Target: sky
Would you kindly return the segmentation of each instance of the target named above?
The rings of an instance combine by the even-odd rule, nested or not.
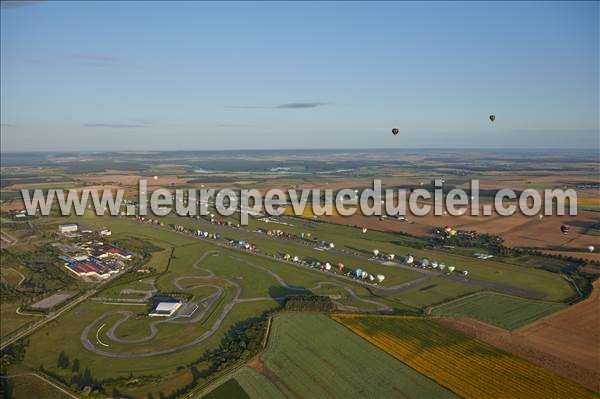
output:
[[[563,148],[599,149],[599,2],[585,2],[205,2],[2,2],[1,14],[1,151],[51,151],[363,148]],[[397,137],[390,134],[393,127],[401,129]],[[497,115],[494,124],[488,120],[490,114]]]

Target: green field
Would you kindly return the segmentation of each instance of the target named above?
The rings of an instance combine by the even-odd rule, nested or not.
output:
[[[568,306],[565,304],[531,300],[490,292],[482,292],[438,306],[432,309],[432,314],[437,316],[468,317],[509,330],[515,329],[532,322],[542,317]]]
[[[190,324],[161,323],[151,340],[137,344],[115,342],[109,337],[108,330],[122,317],[115,313],[98,322],[93,322],[108,312],[129,311],[133,314],[114,331],[119,339],[140,339],[149,335],[151,324],[156,320],[147,316],[150,306],[87,300],[31,335],[23,366],[30,369],[44,368],[68,382],[76,373],[57,367],[58,354],[64,351],[71,361],[78,359],[82,369],[88,368],[109,394],[114,387],[124,395],[139,397],[166,395],[190,383],[190,364],[196,361],[208,350],[215,349],[232,326],[280,306],[284,296],[298,294],[330,295],[338,304],[369,310],[384,304],[397,310],[413,312],[480,290],[479,286],[434,277],[406,290],[388,295],[375,296],[368,287],[322,272],[280,262],[273,259],[213,244],[224,244],[225,239],[243,239],[257,244],[260,253],[281,255],[285,253],[332,263],[342,262],[352,268],[363,267],[373,273],[385,273],[387,286],[408,282],[424,276],[418,272],[371,262],[350,255],[318,250],[287,241],[185,218],[166,217],[164,227],[143,224],[130,219],[88,215],[66,218],[87,227],[107,227],[113,230],[112,239],[151,244],[152,252],[144,266],[152,268],[152,274],[128,273],[108,283],[94,298],[137,299],[144,294],[121,294],[124,289],[149,290],[154,287],[160,292],[186,294],[191,301],[205,298],[219,290],[199,284],[212,272],[211,284],[224,289],[200,321]],[[366,388],[376,397],[445,397],[451,394],[384,353],[373,348],[324,316],[309,314],[277,316],[272,339],[263,359],[270,372],[265,374],[247,367],[235,373],[235,379],[250,397],[274,397],[302,392],[304,396],[357,396]],[[345,226],[291,220],[293,231],[304,229],[328,241],[334,241],[337,248],[367,253],[373,247],[400,255],[425,253],[428,257],[460,266],[460,262],[470,262],[472,274],[516,287],[537,290],[552,298],[570,296],[570,287],[559,275],[534,268],[499,262],[480,261],[467,256],[432,250],[418,250],[408,247],[419,240],[381,232],[364,235],[359,230]],[[125,352],[138,354],[171,348],[189,342],[209,330],[235,295],[234,283],[240,287],[239,302],[235,303],[217,330],[205,341],[174,353],[144,358],[111,358],[85,350],[80,341],[80,335],[86,326],[91,326],[86,338],[98,349],[113,353]],[[190,228],[221,232],[224,239],[217,242],[202,240],[170,231],[167,224],[181,224]],[[2,329],[24,322],[9,303],[2,303]],[[47,218],[34,222],[41,230],[52,232],[65,218]],[[376,364],[369,371],[354,371],[352,364]],[[315,379],[308,392],[299,380]],[[206,257],[197,268],[192,266],[203,254],[218,252]],[[332,388],[325,384],[333,380],[338,381]],[[234,383],[230,383],[224,390],[232,389]],[[15,276],[6,274],[12,282]],[[547,308],[547,313],[559,308]],[[363,300],[377,301],[377,305]]]
[[[398,294],[393,295],[388,298],[419,309],[424,309],[425,307],[444,302],[460,296],[469,294],[482,289],[476,286],[463,284],[459,282],[437,277],[431,279]]]
[[[58,389],[37,377],[33,375],[26,374],[11,378],[10,379],[11,398],[33,398],[56,399],[64,399],[70,397]]]
[[[279,229],[290,233],[311,232],[312,237],[335,243],[337,248],[368,254],[375,248],[386,253],[393,253],[398,256],[411,255],[418,259],[423,257],[450,265],[454,265],[458,270],[469,270],[469,277],[504,284],[508,286],[543,293],[545,300],[558,301],[564,300],[572,296],[574,292],[571,286],[558,274],[549,272],[538,268],[526,267],[496,260],[482,260],[452,252],[429,249],[418,249],[408,245],[415,244],[423,245],[424,241],[419,239],[386,232],[373,231],[363,234],[360,229],[337,224],[308,222],[300,218],[287,218],[290,225],[266,224],[251,218],[247,229]],[[204,220],[195,220],[169,216],[164,218],[166,223],[179,224],[191,229],[202,229],[211,232],[221,232],[226,238],[251,240],[263,251],[282,254],[287,253],[306,258],[312,257],[325,261],[342,262],[352,267],[360,266],[374,273],[382,273],[386,275],[385,285],[391,285],[417,278],[419,275],[414,272],[372,263],[361,262],[347,256],[316,251],[307,247],[305,248],[280,240],[271,240],[264,236],[255,236],[250,239],[244,231],[210,224]]]
[[[203,399],[249,399],[250,397],[235,379],[230,379],[203,397]]]
[[[296,314],[285,313],[275,316],[267,349],[261,356],[262,366],[252,369],[246,367],[234,373],[234,377],[251,398],[296,397],[321,398],[328,397],[361,398],[367,397],[382,398],[388,397],[403,398],[425,397],[430,398],[446,398],[455,397],[452,393],[370,344],[324,315],[300,313]]]
[[[147,337],[152,319],[146,316],[147,305],[108,304],[91,301],[83,303],[32,335],[24,363],[28,367],[36,369],[41,365],[48,370],[68,380],[73,376],[73,372],[56,367],[58,355],[63,350],[71,360],[78,359],[82,368],[88,367],[95,379],[102,380],[113,378],[142,377],[167,383],[180,375],[179,366],[184,366],[198,359],[205,351],[216,347],[227,331],[235,323],[247,319],[277,306],[277,298],[287,295],[309,292],[286,289],[268,271],[274,272],[288,284],[294,287],[314,287],[321,282],[341,283],[338,279],[327,274],[294,267],[290,265],[229,249],[214,247],[207,242],[189,238],[175,233],[131,222],[126,222],[128,236],[145,238],[163,249],[154,253],[149,262],[155,264],[169,263],[169,267],[158,267],[158,272],[152,276],[159,291],[168,292],[177,290],[173,283],[175,278],[183,278],[179,281],[183,287],[194,287],[198,282],[194,276],[206,276],[206,271],[196,269],[191,266],[199,256],[210,250],[218,250],[219,255],[207,257],[200,267],[215,273],[215,284],[225,287],[225,294],[201,322],[192,324],[159,324],[157,335],[149,342],[134,345],[112,342],[106,334],[111,325],[119,319],[118,315],[111,316],[92,327],[88,339],[101,349],[110,352],[141,352],[165,349],[191,340],[208,329],[231,297],[232,291],[224,279],[235,281],[241,286],[241,298],[265,298],[257,302],[239,303],[235,305],[215,334],[205,341],[191,348],[172,354],[140,359],[113,359],[89,352],[81,346],[79,336],[84,328],[106,312],[115,311],[131,311],[135,315],[120,325],[116,332],[118,338],[133,339]],[[139,282],[148,275],[137,277],[132,279],[124,277],[108,284],[96,297],[119,297],[122,289],[150,289],[149,285]],[[348,297],[341,286],[325,286],[315,290],[319,293],[337,295],[341,303],[369,308],[370,304]],[[124,394],[141,394],[162,392],[156,384],[131,387],[118,383],[119,391]],[[373,298],[365,287],[344,281],[344,286],[350,286],[360,298]],[[202,297],[215,291],[206,287],[197,287],[189,291],[193,298]],[[109,347],[100,347],[96,339],[109,343]],[[122,234],[113,232],[114,236]]]

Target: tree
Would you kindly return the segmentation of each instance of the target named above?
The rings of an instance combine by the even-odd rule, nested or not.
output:
[[[13,396],[13,386],[11,381],[3,375],[0,375],[0,397],[2,398],[11,399]]]
[[[64,369],[68,368],[69,366],[69,360],[67,354],[63,351],[61,351],[58,357],[57,363],[57,367]]]
[[[73,361],[72,368],[72,372],[77,373],[75,372],[79,372],[80,368],[80,364],[78,359],[74,359]]]
[[[80,381],[80,385],[85,387],[86,386],[90,386],[94,384],[93,378],[91,374],[91,372],[88,367],[86,367],[84,373],[81,378]]]

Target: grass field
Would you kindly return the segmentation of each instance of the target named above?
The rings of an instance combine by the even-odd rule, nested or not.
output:
[[[457,297],[475,292],[482,289],[476,286],[463,284],[459,282],[437,277],[431,279],[411,288],[389,297],[391,299],[397,300],[405,304],[419,309],[423,309],[428,306],[441,303]]]
[[[448,398],[455,397],[452,393],[371,345],[333,321],[325,315],[305,313],[284,313],[275,317],[267,349],[261,356],[261,361],[254,364],[252,368],[246,367],[234,374],[235,378],[251,398],[292,397],[322,398],[327,397],[361,398],[370,397],[383,398],[387,397],[404,398],[426,397],[431,398]]]
[[[48,383],[33,375],[20,375],[10,379],[12,391],[11,392],[12,398],[33,398],[56,399],[60,399],[71,398]]]
[[[240,399],[249,399],[250,397],[235,379],[230,379],[203,397],[203,399],[233,399],[231,398]]]
[[[440,278],[434,278],[408,290],[391,296],[375,298],[364,286],[335,278],[329,274],[309,270],[231,249],[214,247],[210,243],[154,226],[137,223],[131,219],[86,216],[67,218],[84,226],[109,227],[115,239],[123,238],[146,241],[161,249],[153,253],[146,264],[154,269],[154,274],[127,275],[110,282],[96,297],[119,297],[122,289],[150,289],[151,285],[140,283],[139,279],[152,278],[158,290],[165,292],[178,291],[173,282],[175,278],[184,277],[180,281],[183,287],[192,287],[199,281],[187,276],[205,276],[206,272],[193,268],[194,261],[205,252],[218,250],[220,255],[206,258],[201,267],[213,272],[218,285],[225,288],[225,293],[204,320],[197,324],[159,324],[157,336],[150,341],[139,344],[121,344],[111,341],[105,334],[119,317],[111,316],[91,329],[87,337],[96,345],[96,333],[102,342],[108,342],[111,347],[98,349],[117,352],[142,352],[168,348],[191,340],[207,330],[233,294],[233,287],[226,285],[225,280],[235,281],[241,288],[240,299],[261,297],[260,302],[236,303],[215,334],[202,343],[174,354],[138,359],[114,359],[91,353],[83,348],[80,342],[80,334],[87,325],[108,311],[130,311],[137,315],[122,323],[116,332],[117,337],[132,339],[148,335],[150,319],[146,315],[148,306],[118,305],[87,301],[32,334],[24,362],[25,367],[36,369],[41,365],[69,381],[73,372],[56,367],[58,355],[63,350],[71,360],[78,359],[82,369],[89,368],[94,378],[101,380],[120,378],[117,382],[105,382],[105,387],[110,390],[115,386],[124,396],[145,397],[149,393],[166,394],[188,383],[191,378],[189,369],[182,368],[199,358],[205,351],[216,347],[232,325],[278,305],[275,298],[302,291],[285,289],[270,272],[274,272],[291,286],[310,288],[321,282],[336,282],[352,288],[359,298],[372,299],[403,310],[419,309],[475,291],[480,288]],[[375,351],[366,343],[329,319],[316,315],[295,315],[303,321],[275,324],[292,325],[280,329],[302,331],[302,337],[292,332],[280,333],[274,328],[274,340],[264,358],[264,365],[273,373],[261,374],[260,369],[244,368],[235,378],[250,397],[286,395],[305,388],[299,379],[314,378],[316,382],[304,396],[329,396],[327,383],[336,379],[335,393],[344,396],[358,396],[365,385],[353,364],[377,364],[365,377],[376,382],[365,386],[376,396],[424,397],[445,397],[452,394],[382,352]],[[224,238],[238,238],[257,243],[259,250],[269,253],[290,253],[305,258],[315,258],[333,263],[341,260],[350,267],[363,266],[367,261],[327,251],[318,251],[289,242],[254,235],[250,237],[246,231],[210,225],[205,221],[168,217],[164,223],[176,223],[211,231],[221,231]],[[306,226],[296,225],[295,229],[314,229],[323,239],[334,241],[338,248],[349,248],[365,252],[373,247],[400,255],[408,253],[418,256],[415,248],[400,246],[410,244],[410,240],[391,233],[373,232],[372,237],[364,237],[358,228],[308,222]],[[431,250],[434,260],[449,256],[479,265],[496,280],[503,281],[518,274],[524,278],[517,283],[523,287],[541,290],[551,297],[561,297],[566,283],[557,275],[529,267],[521,267],[500,262],[487,263],[464,256]],[[385,273],[387,284],[403,283],[421,277],[420,273],[368,262],[368,271]],[[315,289],[314,293],[334,296],[344,305],[368,308],[373,306],[349,296],[343,288],[329,285]],[[56,224],[65,222],[65,218],[49,218],[39,221],[43,229],[54,232]],[[203,297],[214,291],[202,287],[189,290],[193,298]],[[17,315],[3,303],[2,328],[11,323],[11,317],[4,318],[5,310]],[[297,349],[303,353],[295,354],[294,347],[302,339],[310,341]],[[141,380],[135,386],[126,383],[130,375]],[[278,353],[277,341],[287,348]],[[322,369],[308,367],[311,361]],[[306,364],[295,365],[296,357]],[[107,324],[99,333],[101,323]],[[293,358],[286,358],[288,353],[294,354]],[[389,385],[389,380],[399,381]]]
[[[580,386],[553,373],[473,339],[463,334],[445,327],[429,319],[421,317],[346,315],[339,314],[332,317],[337,321],[366,340],[376,345],[404,363],[434,380],[463,398],[478,398],[521,397],[546,399],[551,398],[596,398],[595,394]]]
[[[317,223],[296,218],[288,218],[289,225],[267,224],[251,218],[248,227],[251,231],[258,228],[267,229],[279,229],[291,233],[311,232],[313,238],[335,243],[337,248],[370,254],[373,249],[402,256],[410,254],[417,259],[424,257],[455,266],[460,270],[469,270],[469,277],[505,284],[512,287],[545,293],[544,300],[561,301],[573,295],[573,289],[560,275],[536,268],[522,266],[494,260],[482,260],[452,252],[427,249],[418,249],[408,245],[415,244],[424,244],[422,240],[388,232],[369,231],[365,234],[358,228],[328,223]],[[308,248],[303,248],[281,241],[269,240],[265,237],[253,237],[252,241],[265,251],[273,253],[288,253],[302,257],[326,258],[323,261],[330,261],[328,253],[318,252]],[[226,237],[237,239],[248,239],[247,234],[240,230],[235,230],[209,224],[203,220],[198,221],[171,216],[165,218],[165,222],[179,224],[192,228],[201,228],[212,232],[219,231]],[[369,271],[386,274],[386,286],[416,278],[410,271],[396,269],[369,263],[368,267]],[[350,266],[360,266],[355,259],[336,255],[334,261],[340,261]]]
[[[436,307],[432,309],[432,314],[437,316],[468,317],[509,330],[515,329],[532,322],[542,317],[559,310],[567,306],[566,304],[531,300],[490,292],[480,292]]]

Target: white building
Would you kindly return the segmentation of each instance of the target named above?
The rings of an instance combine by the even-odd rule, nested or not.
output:
[[[156,307],[148,316],[155,317],[169,317],[173,315],[179,308],[183,304],[180,302],[160,302]]]
[[[70,223],[66,224],[60,224],[58,227],[59,232],[62,233],[66,233],[77,232],[78,230],[78,225],[74,223]]]

